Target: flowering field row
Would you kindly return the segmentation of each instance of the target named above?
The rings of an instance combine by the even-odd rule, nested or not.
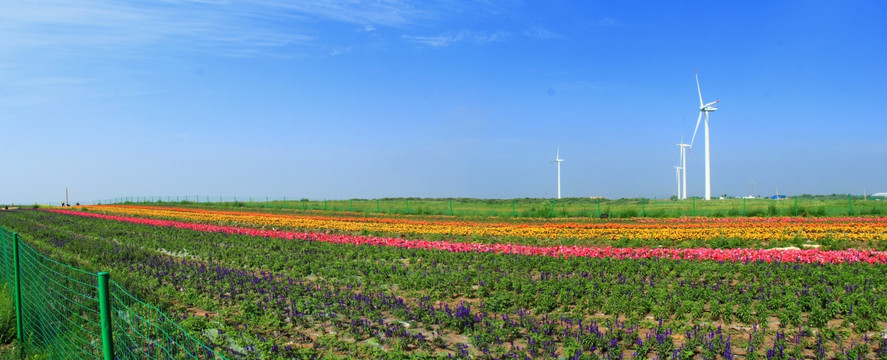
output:
[[[887,252],[847,250],[839,251],[822,251],[817,249],[795,250],[753,249],[683,249],[661,248],[623,248],[601,247],[559,246],[546,247],[510,244],[496,244],[414,240],[381,237],[270,230],[182,222],[178,221],[140,218],[65,210],[48,210],[57,213],[113,220],[131,223],[213,232],[285,239],[298,239],[322,242],[390,246],[405,248],[430,249],[457,252],[485,252],[526,255],[560,257],[584,257],[624,259],[659,258],[697,260],[736,261],[792,262],[801,263],[846,263],[850,262],[887,263]]]
[[[217,225],[72,212],[0,211],[0,223],[21,233],[24,240],[43,253],[86,269],[102,269],[152,303],[168,304],[187,330],[235,358],[321,358],[510,359],[515,358],[582,359],[657,358],[661,359],[770,358],[887,358],[887,322],[887,265],[852,262],[837,264],[752,261],[690,261],[686,260],[505,255],[486,248],[451,251],[430,251],[399,246],[418,242],[409,240],[291,232],[292,238],[275,237],[288,233]],[[360,244],[369,239],[394,246],[345,246],[340,242]],[[321,241],[293,241],[299,238]]]
[[[761,241],[770,241],[799,239],[814,241],[827,239],[841,241],[872,241],[887,240],[887,217],[870,218],[718,218],[666,219],[586,223],[564,222],[528,223],[412,220],[400,218],[381,218],[316,216],[174,208],[135,206],[90,206],[89,210],[115,214],[217,223],[239,224],[265,227],[333,230],[340,232],[362,232],[397,234],[438,234],[446,236],[497,238],[509,237],[556,240],[560,239],[597,240],[610,240],[635,239],[661,243],[722,238]]]

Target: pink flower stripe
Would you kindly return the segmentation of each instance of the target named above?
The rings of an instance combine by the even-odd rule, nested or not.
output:
[[[628,259],[662,258],[671,259],[726,261],[751,261],[805,263],[847,263],[864,262],[872,264],[887,264],[887,251],[876,251],[844,250],[826,251],[815,249],[791,250],[765,249],[712,249],[704,248],[686,249],[664,248],[625,248],[603,247],[559,246],[546,247],[510,244],[492,244],[415,240],[382,237],[256,229],[193,223],[176,221],[109,215],[66,210],[45,210],[62,214],[111,220],[130,223],[202,231],[294,240],[293,239],[343,244],[389,246],[405,248],[428,249],[456,252],[484,252],[538,256],[563,257],[582,257]]]

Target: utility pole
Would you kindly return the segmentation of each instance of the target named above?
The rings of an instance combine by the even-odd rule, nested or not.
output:
[[[66,198],[65,205],[70,206],[69,200],[68,197],[68,189],[66,186]]]

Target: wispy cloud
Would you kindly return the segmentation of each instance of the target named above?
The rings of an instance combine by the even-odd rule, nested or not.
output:
[[[596,23],[596,26],[601,27],[607,27],[612,26],[619,25],[619,21],[613,18],[609,17],[605,17]]]
[[[345,54],[351,51],[353,49],[350,47],[336,47],[331,50],[328,55],[329,57]]]
[[[247,7],[228,3],[189,1],[142,3],[86,1],[71,2],[47,0],[40,2],[6,2],[0,6],[0,30],[4,35],[0,40],[0,47],[6,50],[0,56],[8,56],[23,52],[46,50],[48,56],[64,56],[71,53],[88,54],[92,51],[109,51],[123,55],[133,52],[152,53],[156,44],[167,49],[210,50],[226,55],[240,56],[256,53],[271,48],[310,43],[314,36],[274,26],[285,18],[294,18],[300,15],[277,12],[268,7]]]
[[[397,26],[414,23],[421,20],[433,17],[434,11],[424,8],[416,7],[399,0],[382,0],[366,1],[354,0],[324,1],[302,0],[289,1],[285,0],[277,1],[270,0],[261,3],[266,6],[324,18],[330,20],[351,23],[357,23],[370,25]]]
[[[539,39],[544,39],[557,38],[561,35],[556,34],[545,28],[540,26],[535,26],[530,29],[524,31],[523,34],[528,37]]]
[[[426,22],[448,10],[443,5],[432,3],[421,3],[421,8],[399,0],[334,0],[324,1],[302,0],[259,0],[248,2],[197,0],[147,1],[149,2],[82,0],[73,2],[64,0],[47,0],[38,2],[20,1],[2,2],[0,8],[0,60],[28,52],[50,50],[52,55],[62,57],[73,53],[80,55],[92,53],[96,50],[112,51],[122,55],[133,54],[142,55],[154,53],[156,49],[211,52],[228,56],[283,55],[292,54],[295,47],[316,45],[319,38],[317,27],[310,25],[322,21],[356,24],[366,32],[375,31],[378,26],[397,27]]]
[[[416,43],[423,46],[438,47],[446,47],[459,42],[471,42],[477,44],[483,44],[501,41],[508,35],[505,32],[497,31],[490,33],[481,33],[464,30],[454,35],[450,34],[445,34],[434,36],[416,36],[402,35],[403,39]]]

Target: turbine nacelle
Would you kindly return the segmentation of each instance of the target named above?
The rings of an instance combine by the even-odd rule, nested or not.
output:
[[[712,106],[713,105],[719,103],[719,100],[717,100],[703,105],[700,109],[700,111],[706,111],[708,112],[717,110],[717,108]]]

